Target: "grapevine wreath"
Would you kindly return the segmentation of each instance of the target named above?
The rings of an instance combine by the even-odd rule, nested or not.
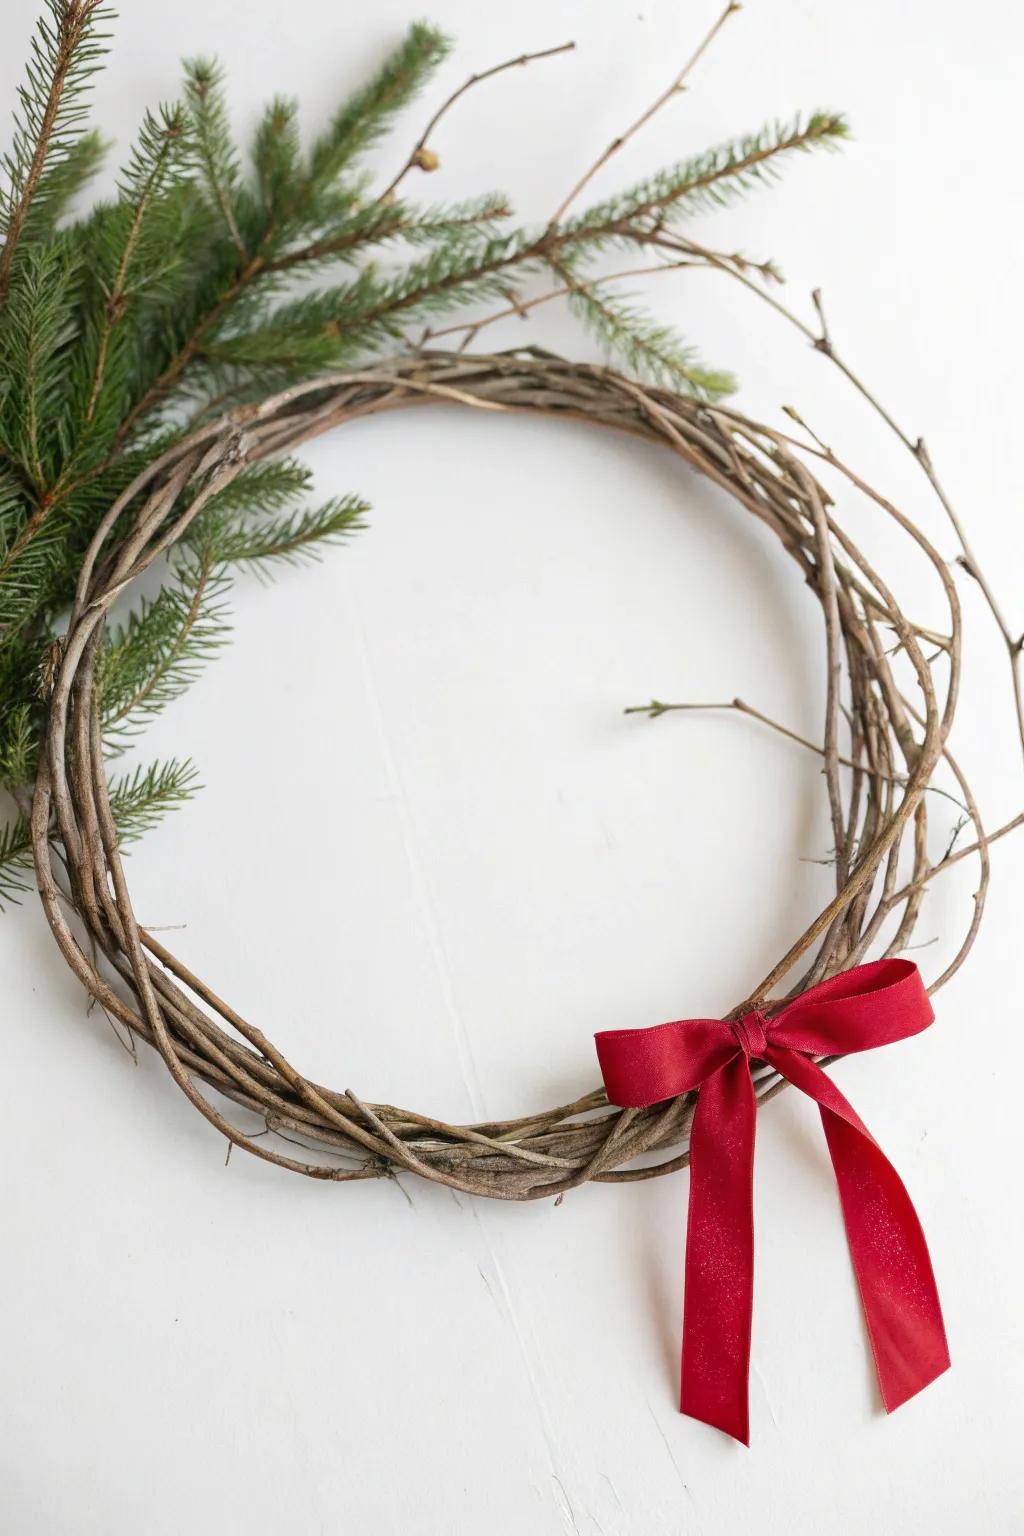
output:
[[[272,101],[257,131],[249,174],[231,138],[218,69],[203,59],[188,63],[183,102],[147,117],[114,200],[78,216],[73,202],[99,163],[103,145],[84,125],[84,93],[104,44],[107,14],[95,0],[52,0],[40,24],[5,166],[0,257],[0,774],[22,811],[0,835],[0,894],[14,895],[31,865],[60,952],[106,1015],[159,1051],[175,1084],[230,1144],[294,1172],[335,1183],[407,1172],[471,1193],[513,1201],[560,1196],[581,1183],[645,1180],[686,1166],[696,1107],[712,1097],[675,1065],[651,1087],[608,1092],[651,1060],[656,1032],[626,1031],[602,1048],[606,1086],[523,1118],[464,1126],[317,1084],[135,920],[121,847],[191,789],[191,767],[174,762],[116,777],[109,764],[148,717],[183,689],[222,637],[224,593],[236,566],[298,558],[353,531],[363,508],[350,498],[295,511],[308,479],[290,453],[317,435],[376,413],[426,405],[570,418],[657,444],[721,487],[776,535],[822,608],[827,684],[822,755],[834,847],[835,896],[719,1030],[763,1103],[797,1072],[775,1023],[850,1002],[856,972],[873,998],[915,982],[904,960],[929,880],[969,856],[979,861],[978,889],[960,950],[928,989],[937,990],[963,963],[978,930],[989,880],[988,844],[1022,818],[986,836],[972,791],[949,747],[961,668],[961,616],[952,570],[924,532],[791,414],[791,431],[760,424],[725,402],[732,383],[625,299],[599,261],[624,248],[653,268],[710,267],[765,299],[858,388],[910,451],[931,483],[1007,644],[1019,720],[1019,650],[922,443],[904,434],[835,351],[818,294],[807,322],[779,302],[775,266],[715,250],[691,238],[685,220],[770,178],[785,158],[844,137],[843,119],[819,112],[704,153],[578,212],[579,197],[627,139],[683,90],[691,69],[737,5],[730,4],[670,87],[601,155],[542,227],[507,234],[504,197],[422,209],[398,194],[411,177],[438,169],[441,118],[475,82],[564,49],[524,56],[469,78],[436,112],[391,181],[378,191],[356,164],[445,55],[444,38],[419,24],[304,155],[291,102]],[[823,472],[882,509],[929,563],[949,617],[938,629],[915,623],[840,521]],[[489,322],[564,297],[619,364],[572,363],[531,346],[486,356],[471,346]],[[929,792],[955,800],[962,817],[941,858],[929,854]],[[889,1407],[943,1369],[942,1320],[916,1384],[882,1382]],[[685,1399],[684,1407],[746,1439],[745,1408]],[[884,1042],[881,1038],[830,1047],[806,1035],[800,1062]],[[133,586],[154,565],[163,573],[159,596],[133,605]],[[289,292],[291,278],[342,270],[340,284]],[[885,1026],[891,1039],[929,1022],[922,990],[913,1021]],[[493,306],[482,318],[434,324],[462,304]],[[258,1137],[232,1119],[230,1103],[261,1117]],[[539,272],[555,283],[536,295],[518,285]],[[740,699],[724,705],[785,731]],[[687,1349],[703,1308],[695,1282]],[[872,1326],[850,1210],[847,1227]],[[643,1063],[613,1057],[641,1039]],[[650,715],[687,706],[651,702]],[[931,1282],[925,1251],[917,1279]]]

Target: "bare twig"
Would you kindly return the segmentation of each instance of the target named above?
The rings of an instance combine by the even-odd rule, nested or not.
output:
[[[390,198],[408,173],[415,168],[423,166],[425,155],[432,153],[428,147],[432,135],[443,117],[473,87],[505,71],[574,50],[575,43],[570,41],[560,45],[531,53],[524,53],[477,73],[471,74],[442,104],[429,120],[402,167],[379,195],[377,201],[384,201]]]
[[[1024,649],[1024,633],[1016,632],[1009,623],[968,537],[965,526],[936,472],[930,452],[923,437],[913,437],[904,430],[875,394],[837,351],[827,324],[821,290],[815,289],[811,296],[819,324],[817,331],[774,295],[753,282],[747,274],[697,242],[660,231],[648,232],[637,230],[634,235],[638,242],[653,245],[673,253],[704,258],[709,266],[725,272],[746,287],[801,333],[817,351],[829,359],[912,455],[923,471],[953,530],[962,551],[957,562],[979,587],[1006,648],[1010,670],[1018,737],[1024,754],[1024,677],[1022,673]]]
[[[586,292],[611,283],[691,267],[697,264],[686,259],[627,269],[585,280],[577,280],[527,299],[517,298],[506,307],[491,313],[478,320],[459,323],[437,329],[427,329],[421,340],[420,347],[455,334],[465,334],[465,339],[460,345],[460,350],[471,343],[483,329],[500,320],[513,317],[527,318],[529,312],[538,307],[582,290]]]
[[[549,228],[553,230],[562,222],[567,211],[596,174],[672,99],[684,91],[688,77],[712,43],[727,20],[742,8],[737,0],[730,0],[693,53],[669,85],[631,125],[614,139],[573,186],[550,219]]]

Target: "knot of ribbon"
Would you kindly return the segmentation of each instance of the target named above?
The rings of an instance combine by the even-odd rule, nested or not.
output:
[[[921,1225],[902,1181],[854,1110],[814,1058],[869,1050],[922,1032],[935,1018],[917,966],[907,960],[889,959],[858,966],[816,985],[768,1016],[756,1010],[733,1020],[691,1019],[640,1029],[603,1031],[595,1037],[608,1100],[623,1107],[645,1107],[699,1089],[690,1136],[690,1189],[686,1261],[680,1410],[749,1444],[748,1383],[753,1293],[753,1162],[757,1108],[750,1059],[762,1060],[817,1102],[834,1171],[884,1407],[890,1413],[949,1368],[949,1355],[934,1275]]]
[[[762,1060],[767,1044],[766,1030],[768,1022],[760,1010],[754,1010],[733,1021],[727,1021],[737,1045],[747,1058],[754,1057]]]

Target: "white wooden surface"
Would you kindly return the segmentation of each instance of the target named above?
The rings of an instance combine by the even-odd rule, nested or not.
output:
[[[844,1064],[836,1074],[910,1184],[930,1239],[948,1320],[955,1370],[888,1421],[877,1404],[827,1156],[813,1109],[788,1093],[761,1118],[757,1168],[758,1248],[749,1453],[674,1411],[687,1175],[630,1188],[586,1188],[563,1202],[504,1208],[403,1181],[333,1189],[225,1153],[147,1053],[136,1069],[63,968],[34,901],[0,921],[3,1008],[0,1527],[14,1536],[177,1536],[184,1532],[676,1536],[680,1533],[1008,1533],[1021,1527],[1019,1090],[1021,842],[1000,846],[990,910],[970,966],[941,996],[939,1025],[915,1042]],[[593,1085],[593,1030],[727,1007],[763,972],[826,896],[828,830],[815,760],[734,716],[625,720],[621,706],[650,698],[747,698],[809,735],[821,729],[819,617],[778,549],[733,506],[660,455],[577,428],[426,412],[352,427],[310,452],[323,491],[359,490],[375,504],[371,530],[313,570],[238,588],[234,647],[146,736],[144,751],[194,754],[207,788],[130,860],[137,907],[205,975],[321,1079],[451,1117],[519,1112]],[[1024,564],[1019,467],[1022,203],[1016,110],[1021,20],[1010,0],[823,6],[776,0],[738,16],[682,98],[609,171],[605,187],[797,106],[841,105],[857,135],[846,154],[800,162],[781,185],[715,220],[716,242],[780,260],[796,303],[821,282],[837,339],[913,432],[924,431],[993,577],[1020,622]],[[434,1],[433,16],[462,40],[437,89],[511,53],[577,38],[578,52],[474,92],[445,129],[431,195],[504,187],[527,218],[542,218],[595,153],[665,82],[713,17],[715,4]],[[231,64],[240,126],[275,89],[299,93],[314,125],[420,9],[405,0],[366,5],[183,0],[125,6],[114,63],[98,92],[102,122],[124,143],[145,104],[172,94],[179,54],[215,51]],[[743,402],[773,418],[788,400],[956,552],[924,483],[825,364],[723,279],[662,277],[651,301],[744,382]],[[970,639],[957,747],[994,826],[1023,799],[1002,655],[976,593],[962,583]],[[927,899],[919,960],[932,975],[969,908],[974,871],[962,868]],[[867,512],[857,527],[912,598],[922,572]],[[5,6],[0,86],[9,98],[35,6]],[[583,355],[587,346],[563,316],[537,314],[534,339]],[[378,161],[392,168],[422,117],[417,111]],[[518,321],[493,336],[503,346],[526,336]]]

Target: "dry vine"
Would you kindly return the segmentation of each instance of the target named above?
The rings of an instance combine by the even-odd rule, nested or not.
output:
[[[437,401],[506,413],[540,413],[618,429],[667,448],[723,488],[778,536],[822,607],[827,659],[826,726],[822,751],[835,847],[835,895],[736,1012],[764,1005],[788,982],[791,994],[862,961],[874,946],[893,954],[909,945],[927,883],[936,873],[973,853],[981,873],[968,932],[933,990],[955,973],[974,941],[989,881],[988,841],[970,787],[946,746],[957,698],[961,649],[960,606],[947,564],[913,523],[821,446],[810,448],[735,411],[634,382],[608,369],[574,364],[534,351],[485,356],[429,352],[292,388],[204,424],[145,469],[106,513],[84,560],[65,641],[51,681],[47,738],[31,808],[34,860],[46,916],[68,964],[106,1011],[158,1049],[178,1087],[229,1142],[288,1169],[327,1181],[372,1178],[403,1170],[472,1193],[517,1201],[559,1194],[586,1181],[645,1179],[686,1165],[685,1149],[651,1166],[634,1166],[639,1155],[677,1147],[687,1138],[693,1095],[641,1111],[611,1109],[600,1090],[526,1118],[462,1126],[320,1086],[304,1077],[261,1031],[243,1019],[136,921],[111,816],[100,731],[95,669],[104,625],[117,596],[182,535],[206,503],[248,464],[282,453],[338,425],[384,411]],[[948,632],[922,628],[905,615],[889,586],[837,520],[834,503],[807,463],[815,454],[885,511],[931,563],[948,607]],[[926,792],[944,760],[975,830],[975,841],[933,864],[928,857]],[[342,1166],[297,1158],[241,1130],[199,1089],[200,1081],[264,1120],[268,1129],[348,1157]],[[756,1082],[762,1102],[780,1085],[766,1068]],[[85,927],[83,944],[64,915],[67,902]],[[765,718],[739,700],[726,706]],[[839,751],[843,719],[851,745]],[[793,983],[789,973],[803,959],[804,973]]]

